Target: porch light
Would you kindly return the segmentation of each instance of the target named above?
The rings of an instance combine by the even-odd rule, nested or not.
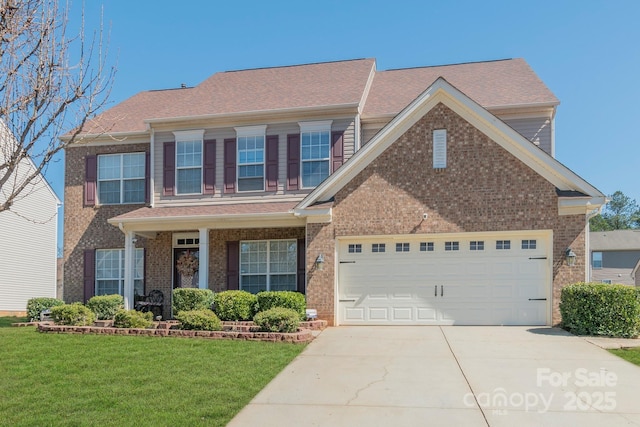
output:
[[[576,262],[577,256],[571,249],[572,248],[567,248],[565,252],[565,259],[566,263],[569,267],[573,267],[574,266]]]
[[[315,266],[317,270],[323,270],[325,262],[323,254],[319,254],[315,261]]]

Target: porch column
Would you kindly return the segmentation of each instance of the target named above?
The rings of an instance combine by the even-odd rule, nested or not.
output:
[[[198,285],[199,289],[208,289],[209,265],[209,228],[199,228],[199,268],[198,273],[199,277],[199,281]]]
[[[135,252],[134,239],[134,233],[131,231],[126,231],[125,234],[124,269],[124,303],[125,309],[129,310],[134,308],[134,280],[133,276],[134,272],[134,256]]]

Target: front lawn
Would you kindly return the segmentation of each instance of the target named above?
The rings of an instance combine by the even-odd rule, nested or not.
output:
[[[162,426],[195,425],[224,426],[279,372],[304,349],[304,345],[277,343],[156,337],[77,335],[38,333],[34,327],[0,327],[0,426],[30,426],[37,425]],[[0,325],[8,325],[8,320],[0,318]]]
[[[640,366],[640,348],[629,348],[627,349],[622,349],[608,350],[612,353],[636,365]]]

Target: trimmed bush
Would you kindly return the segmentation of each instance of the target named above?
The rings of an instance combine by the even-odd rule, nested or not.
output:
[[[210,310],[214,301],[214,294],[211,290],[207,289],[181,288],[173,289],[173,301],[172,303],[173,313],[178,313],[183,311],[202,310]]]
[[[180,329],[191,330],[198,330],[215,331],[222,330],[222,324],[219,318],[210,310],[192,310],[190,311],[184,311],[180,312],[174,317],[181,322]]]
[[[122,309],[117,311],[114,317],[114,327],[119,328],[146,328],[150,327],[153,323],[153,312],[142,312],[134,310],[128,310]]]
[[[599,283],[578,283],[567,286],[562,289],[560,307],[562,318],[563,327],[576,335],[599,335],[628,338],[637,337],[640,332],[640,298],[636,288],[623,285],[611,285]]]
[[[74,303],[72,304],[67,304],[56,306],[51,308],[51,315],[55,323],[60,325],[81,326],[92,325],[95,320],[95,314],[88,308],[80,303]]]
[[[113,319],[117,311],[124,308],[124,300],[122,296],[117,294],[111,295],[94,296],[86,302],[86,306],[95,313],[97,320],[104,320]]]
[[[304,320],[306,316],[306,303],[305,296],[299,292],[287,291],[264,291],[257,294],[257,311],[260,312],[268,310],[277,307],[287,308],[295,310],[300,315],[300,320]]]
[[[214,312],[222,321],[238,321],[251,320],[256,312],[256,304],[257,300],[256,295],[240,290],[231,290],[222,292],[215,294]]]
[[[27,318],[30,320],[34,320],[36,321],[40,320],[40,314],[43,310],[47,310],[52,307],[56,307],[60,305],[64,305],[64,301],[60,299],[56,298],[49,298],[43,297],[41,298],[31,298],[27,303]]]
[[[300,321],[299,313],[292,309],[279,307],[276,307],[271,309],[257,313],[253,319],[255,324],[260,327],[260,330],[266,332],[296,332],[298,329]]]

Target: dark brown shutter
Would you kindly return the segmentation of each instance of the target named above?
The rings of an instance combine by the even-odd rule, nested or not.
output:
[[[305,292],[305,285],[306,263],[306,252],[305,239],[298,239],[297,244],[297,265],[298,263],[297,272],[297,291],[304,294]]]
[[[231,139],[224,139],[224,193],[235,193],[236,171],[236,139],[235,138]]]
[[[343,164],[344,160],[344,147],[343,138],[344,132],[332,132],[331,153],[331,173],[333,173]]]
[[[278,179],[278,147],[279,139],[278,135],[266,136],[266,191],[277,191]]]
[[[240,254],[240,250],[239,241],[228,241],[227,244],[227,290],[239,290],[239,272],[240,264],[239,260]]]
[[[143,248],[143,291],[142,289],[143,295],[147,295],[148,293],[146,287],[147,279],[146,281],[147,275],[147,265],[146,252],[147,252],[146,248]],[[135,303],[135,294],[134,296],[134,305]],[[134,246],[134,251],[135,249],[135,244]],[[134,290],[135,288],[135,283],[134,285]],[[135,270],[135,266],[134,264],[134,268]]]
[[[148,153],[145,153],[145,203],[150,203],[150,196],[151,192],[150,183],[150,153],[146,152]]]
[[[204,140],[204,163],[203,178],[204,194],[214,194],[215,190],[215,155],[216,143],[215,139],[213,140]]]
[[[84,194],[84,206],[94,206],[96,203],[97,181],[97,155],[90,155],[85,157],[85,171]]]
[[[167,196],[171,196],[175,194],[175,157],[176,155],[175,150],[176,144],[174,140],[170,142],[165,142],[163,148],[163,195]]]
[[[84,283],[84,302],[86,303],[89,299],[95,295],[95,249],[85,249],[84,252],[83,279]]]
[[[300,178],[300,134],[289,134],[287,137],[287,190],[297,190],[301,184],[299,182]]]

